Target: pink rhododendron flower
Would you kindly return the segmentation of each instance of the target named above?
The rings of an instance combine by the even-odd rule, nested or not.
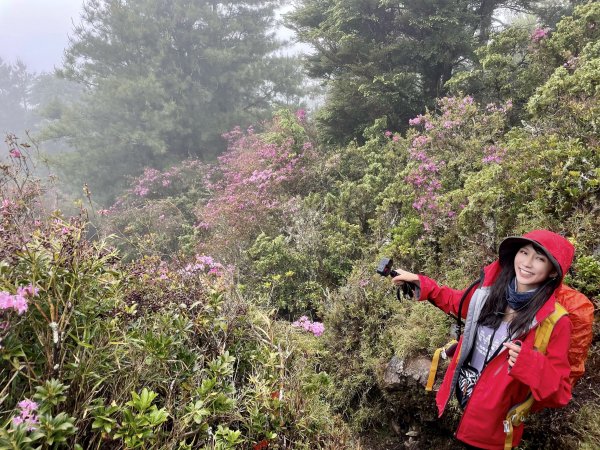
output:
[[[384,134],[387,138],[388,137],[392,136],[393,133],[391,131],[387,130],[386,130]]]
[[[17,404],[17,405],[21,410],[25,412],[29,412],[37,410],[38,406],[38,404],[34,401],[27,399],[25,399]]]
[[[292,323],[292,326],[298,328],[302,328],[307,331],[312,333],[316,336],[321,336],[324,331],[324,327],[323,323],[319,322],[311,322],[307,316],[301,316],[298,320]]]
[[[22,156],[21,152],[16,148],[11,148],[9,152],[10,156],[14,158],[21,158]]]
[[[412,144],[413,147],[420,147],[424,146],[429,142],[429,138],[427,136],[419,135],[413,139]]]
[[[26,425],[28,432],[36,429],[39,423],[38,418],[35,412],[37,411],[38,407],[37,403],[26,398],[17,405],[20,410],[19,415],[13,418],[12,422],[14,426],[18,426],[22,424]]]
[[[548,35],[549,31],[549,29],[545,28],[537,28],[531,35],[531,40],[536,43],[540,42],[543,39]]]
[[[34,295],[38,292],[36,289],[34,294],[27,294],[24,290],[28,288],[19,288],[17,294],[13,295],[9,293],[4,291],[0,291],[0,310],[14,309],[20,315],[27,311],[28,307],[28,303],[25,295]]]
[[[7,292],[3,291],[0,291],[0,310],[3,310],[11,308],[13,303],[12,300],[12,295]]]
[[[306,112],[304,109],[300,109],[296,111],[295,115],[299,122],[304,122],[306,119]]]
[[[32,297],[37,295],[39,291],[39,288],[37,288],[32,285],[30,285],[23,287],[19,287],[17,290],[17,295],[21,295],[27,297]]]
[[[417,117],[410,119],[409,120],[409,125],[414,126],[419,125],[424,118],[422,115],[418,115]]]
[[[21,315],[25,312],[26,312],[28,308],[28,304],[26,299],[24,296],[20,295],[14,295],[12,298],[13,302],[12,306],[14,310],[16,310],[19,315]]]
[[[485,163],[501,163],[506,153],[506,149],[492,145],[484,147],[484,156],[482,160]]]

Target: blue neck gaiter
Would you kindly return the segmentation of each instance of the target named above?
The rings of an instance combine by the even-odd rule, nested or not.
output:
[[[531,291],[523,292],[517,292],[516,285],[516,276],[508,283],[506,291],[507,300],[508,304],[513,310],[517,311],[524,307],[534,296],[538,291],[537,289]]]

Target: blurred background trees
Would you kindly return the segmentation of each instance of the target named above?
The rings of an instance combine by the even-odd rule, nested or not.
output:
[[[63,137],[77,151],[61,157],[61,167],[80,185],[87,182],[99,201],[112,200],[126,182],[126,175],[139,174],[144,166],[160,168],[188,157],[212,158],[225,148],[220,135],[235,125],[246,125],[253,121],[268,117],[274,105],[298,104],[300,78],[299,67],[294,58],[279,56],[274,53],[282,44],[274,34],[274,13],[278,3],[274,1],[217,2],[181,0],[171,1],[157,0],[115,1],[89,0],[85,5],[81,24],[76,27],[65,55],[65,64],[59,75],[83,85],[84,93],[78,102],[65,106],[46,132],[46,137]]]

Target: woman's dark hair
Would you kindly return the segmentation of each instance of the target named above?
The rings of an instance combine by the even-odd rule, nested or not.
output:
[[[512,258],[507,258],[501,262],[501,271],[496,280],[490,289],[490,293],[487,300],[484,305],[478,323],[481,325],[497,329],[504,317],[504,313],[508,305],[506,291],[509,282],[515,278],[514,263],[514,254]],[[521,309],[516,313],[509,326],[509,334],[516,337],[528,330],[537,312],[553,293],[560,283],[560,277],[550,278],[540,287],[531,300]],[[546,254],[543,250],[536,248],[534,249],[539,253]]]

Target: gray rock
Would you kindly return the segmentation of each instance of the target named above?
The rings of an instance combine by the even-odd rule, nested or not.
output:
[[[387,365],[384,373],[383,382],[383,388],[391,390],[399,389],[406,386],[413,380],[422,385],[425,386],[428,378],[431,360],[421,356],[404,360],[394,356]]]

